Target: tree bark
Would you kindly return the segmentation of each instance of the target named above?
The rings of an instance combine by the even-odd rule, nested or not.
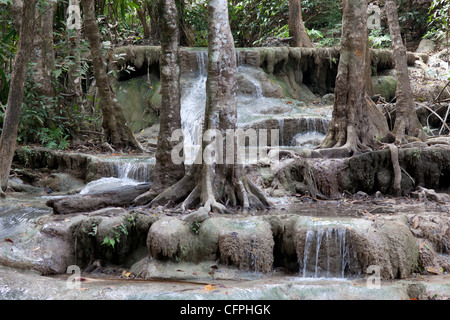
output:
[[[134,186],[122,186],[122,187],[100,192],[82,195],[76,195],[60,198],[51,199],[46,202],[46,206],[53,208],[53,214],[68,214],[80,212],[90,212],[109,207],[121,207],[128,206],[133,199],[148,190],[149,184],[141,184]]]
[[[43,97],[43,102],[47,105],[52,104],[56,98],[55,89],[53,78],[53,71],[55,67],[55,58],[53,36],[53,22],[57,7],[57,0],[50,0],[42,3],[42,9],[35,13],[36,19],[36,27],[32,53],[30,61],[34,64],[32,75],[35,89],[39,97]]]
[[[301,9],[301,0],[289,0],[289,24],[290,34],[293,38],[291,44],[292,47],[308,47],[308,48],[312,47],[312,42],[310,40],[303,22]]]
[[[327,135],[320,147],[319,152],[325,156],[350,156],[356,153],[371,150],[375,145],[377,138],[385,137],[388,132],[387,122],[379,109],[370,99],[366,91],[367,71],[366,65],[368,40],[367,23],[367,8],[368,4],[367,0],[344,0],[342,47],[335,89],[335,101],[332,118]]]
[[[121,107],[117,101],[111,87],[109,79],[106,70],[106,66],[102,54],[102,46],[99,29],[96,21],[94,5],[95,0],[83,0],[81,1],[84,12],[84,22],[85,34],[90,44],[94,74],[98,91],[99,103],[103,118],[102,127],[103,127],[105,140],[115,148],[123,150],[134,150],[140,152],[144,151],[142,147],[135,138],[130,128],[126,123],[126,120]]]
[[[153,184],[150,193],[156,196],[169,187],[183,178],[185,174],[184,162],[179,163],[175,163],[172,159],[171,153],[178,141],[171,141],[172,133],[176,130],[181,130],[181,115],[180,117],[181,103],[180,71],[179,60],[179,35],[178,12],[176,4],[174,0],[160,0],[159,8],[160,14],[159,22],[160,26],[161,42],[160,70],[162,105],[160,115],[160,129],[158,138],[155,169],[153,173]]]
[[[0,139],[0,193],[6,190],[13,157],[16,147],[17,133],[24,94],[24,87],[27,75],[28,63],[30,59],[33,44],[36,4],[36,0],[28,0],[24,2],[21,17],[19,37],[17,53],[13,63],[13,71],[11,77],[11,82],[7,105],[4,120],[2,132]]]
[[[73,65],[70,66],[67,77],[66,94],[67,92],[69,103],[73,106],[77,106],[81,109],[83,108],[82,101],[83,92],[82,88],[81,69],[81,50],[80,46],[81,34],[81,30],[78,29],[77,26],[73,26],[73,28],[67,30],[68,35],[68,39],[67,39],[70,44],[70,49],[71,54],[74,58]],[[70,6],[75,6],[80,7],[79,0],[70,0],[69,3]]]
[[[229,212],[229,206],[242,208],[246,211],[264,209],[270,206],[264,195],[243,173],[243,166],[237,162],[237,145],[236,136],[230,137],[228,144],[222,145],[218,143],[220,134],[225,137],[228,130],[235,131],[237,120],[237,103],[236,99],[237,87],[236,55],[228,17],[227,0],[209,0],[208,5],[208,64],[207,93],[204,124],[203,128],[204,136],[209,132],[213,133],[210,142],[203,141],[202,150],[188,173],[178,182],[164,191],[151,202],[149,206],[166,205],[169,201],[177,204],[182,201],[181,206],[183,210],[194,208],[207,212],[224,213]],[[227,161],[223,161],[220,156],[226,155]]]
[[[143,5],[145,4],[140,4],[139,8],[136,9],[138,17],[141,22],[143,29],[144,39],[149,39],[151,34],[150,33],[151,30],[149,25],[147,21],[146,12],[146,7]]]
[[[393,49],[397,75],[396,110],[396,118],[393,133],[396,139],[396,143],[398,144],[406,142],[405,135],[413,136],[425,141],[426,137],[416,113],[410,81],[407,63],[407,52],[401,34],[399,25],[397,7],[397,0],[386,0],[386,13],[388,21]]]

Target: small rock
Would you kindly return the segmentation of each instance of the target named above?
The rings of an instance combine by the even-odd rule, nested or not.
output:
[[[378,200],[383,199],[383,194],[379,191],[378,190],[375,194],[375,198]]]

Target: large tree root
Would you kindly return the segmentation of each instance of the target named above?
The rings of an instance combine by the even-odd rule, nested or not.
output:
[[[208,165],[201,166],[194,166],[181,180],[158,195],[151,200],[147,207],[166,206],[171,204],[185,212],[193,208],[210,212],[221,214],[231,213],[231,208],[242,209],[245,214],[253,211],[269,209],[271,206],[262,190],[246,177],[241,171],[240,167],[236,167],[229,177],[217,173],[214,166]],[[133,204],[142,204],[152,196],[148,193],[136,198]]]
[[[401,182],[402,178],[401,169],[399,162],[398,147],[394,144],[389,144],[388,146],[391,153],[391,161],[393,166],[394,176],[393,190],[394,194],[395,197],[401,196]]]

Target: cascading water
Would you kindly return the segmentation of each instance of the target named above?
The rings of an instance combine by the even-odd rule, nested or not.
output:
[[[323,118],[312,118],[309,117],[305,118],[298,118],[299,127],[305,127],[305,130],[301,132],[294,136],[292,140],[291,145],[296,146],[307,148],[315,148],[325,137],[328,127],[329,123],[329,119]],[[306,124],[302,122],[306,122]]]
[[[109,165],[110,177],[104,177],[89,183],[80,191],[80,194],[88,194],[88,193],[104,191],[113,188],[121,187],[122,186],[137,185],[141,183],[146,183],[151,181],[151,171],[155,162],[154,158],[133,158],[131,159],[105,160]]]
[[[307,231],[305,241],[303,256],[299,258],[300,270],[303,278],[344,278],[346,274],[350,271],[350,242],[348,241],[349,235],[346,228],[321,228],[319,229],[311,229]]]
[[[198,151],[201,144],[202,130],[202,125],[204,117],[204,113],[206,102],[206,91],[207,69],[207,51],[198,51],[196,55],[198,70],[196,77],[192,80],[183,81],[184,86],[181,101],[181,109],[180,113],[181,117],[181,124],[184,136],[184,143],[185,163],[190,164],[195,160],[195,156]]]

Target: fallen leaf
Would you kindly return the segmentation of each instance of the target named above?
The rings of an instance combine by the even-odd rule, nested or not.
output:
[[[9,238],[5,238],[4,241],[14,243],[14,241]]]
[[[122,273],[123,276],[128,278],[131,274],[131,272],[129,272],[126,270],[125,269]]]
[[[313,221],[313,222],[321,220],[319,218],[315,218],[311,220]]]
[[[33,249],[33,252],[37,251],[41,248],[40,247],[36,247],[38,248]]]
[[[440,270],[436,269],[438,268],[431,267],[427,267],[425,268],[427,272],[437,275],[440,275],[441,274]]]
[[[178,270],[175,271],[179,272],[184,272],[184,270],[178,269]]]
[[[193,272],[193,275],[198,275],[198,273],[197,272]]]
[[[204,288],[205,291],[211,291],[216,290],[216,286],[212,285],[206,285]]]
[[[420,249],[425,245],[426,241],[425,239],[420,245],[419,248]]]
[[[88,288],[78,288],[78,290],[83,291],[88,290]]]
[[[412,221],[412,225],[413,229],[416,229],[419,225],[419,218],[416,216]]]

